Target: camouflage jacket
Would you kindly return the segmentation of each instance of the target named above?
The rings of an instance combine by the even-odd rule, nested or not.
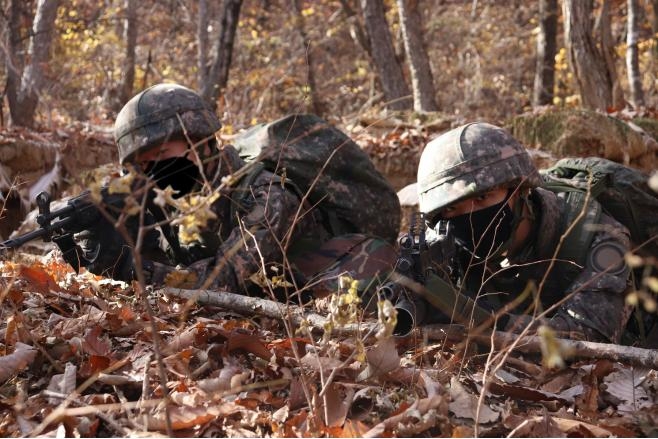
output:
[[[246,291],[254,284],[265,285],[264,276],[284,275],[284,253],[289,255],[305,244],[320,245],[331,237],[322,224],[320,212],[302,204],[300,196],[281,183],[281,177],[265,170],[260,170],[247,187],[242,188],[239,183],[221,194],[212,207],[217,219],[210,222],[201,234],[201,242],[195,242],[185,246],[183,250],[189,255],[185,258],[194,262],[185,267],[154,265],[151,275],[150,283],[193,288],[209,288],[240,292]],[[232,151],[224,160],[229,161],[232,172],[245,164]],[[215,188],[219,186],[223,172],[219,171],[211,183]]]
[[[624,255],[631,248],[629,232],[623,225],[603,212],[597,224],[588,224],[584,227],[594,227],[596,231],[588,249],[583,249],[587,254],[585,266],[572,271],[573,261],[552,261],[561,237],[570,226],[564,222],[566,205],[564,196],[539,188],[533,190],[531,198],[537,219],[530,241],[521,252],[503,261],[474,264],[466,270],[464,257],[461,272],[467,274],[463,285],[468,294],[477,298],[479,304],[488,309],[498,309],[523,291],[530,281],[538,287],[543,284],[539,292],[542,311],[559,302],[563,301],[550,315],[549,324],[558,331],[579,331],[592,341],[618,342],[632,310],[625,303],[625,294],[631,286],[630,270],[624,260]],[[512,312],[522,314],[527,313],[531,298]]]

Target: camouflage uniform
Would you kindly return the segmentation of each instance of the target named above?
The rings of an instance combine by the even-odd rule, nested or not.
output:
[[[530,281],[538,287],[546,276],[540,295],[543,310],[569,296],[555,311],[549,314],[549,323],[555,330],[577,332],[590,340],[618,342],[631,311],[625,304],[625,294],[631,285],[629,269],[622,258],[630,247],[629,232],[624,226],[609,216],[602,213],[598,220],[590,221],[583,227],[595,227],[596,232],[588,246],[585,266],[575,270],[573,261],[555,261],[548,270],[561,237],[571,226],[566,214],[568,208],[564,193],[557,194],[541,188],[541,178],[524,148],[504,130],[488,124],[476,123],[457,128],[432,141],[424,151],[419,165],[418,180],[421,211],[426,213],[432,227],[442,209],[452,204],[499,187],[509,187],[529,194],[521,197],[517,203],[526,203],[533,218],[532,229],[522,249],[513,254],[498,251],[485,258],[474,258],[469,250],[463,249],[456,261],[455,275],[463,292],[476,299],[478,304],[487,309],[496,310],[508,303],[525,289]],[[523,329],[525,318],[512,318],[508,324],[508,329]],[[521,207],[514,212],[514,229],[520,223]],[[528,301],[512,312],[521,314],[527,312]],[[588,212],[601,207],[593,199],[588,207]],[[511,238],[501,246],[502,250],[507,249]],[[474,211],[471,216],[476,217],[479,211]]]
[[[244,171],[245,164],[234,147],[227,145],[218,146],[214,134],[221,126],[215,115],[195,92],[175,84],[161,84],[141,92],[127,103],[117,117],[115,132],[121,164],[133,163],[140,153],[154,151],[165,142],[180,140],[200,145],[196,150],[203,160],[203,173],[210,185],[203,188],[203,193],[220,194],[210,207],[216,218],[208,221],[196,241],[180,246],[177,226],[167,226],[172,233],[150,233],[142,246],[142,266],[147,283],[192,288],[200,287],[245,292],[255,285],[263,286],[276,275],[280,278],[293,272],[286,280],[305,282],[311,280],[325,284],[336,279],[335,267],[326,261],[344,259],[347,255],[358,254],[363,248],[374,250],[386,247],[379,241],[353,234],[338,241],[330,241],[332,234],[320,210],[307,201],[303,201],[303,194],[287,179],[256,165],[232,185],[223,184],[230,175],[233,179],[238,171]],[[92,255],[87,266],[90,271],[122,280],[132,280],[136,275],[133,259],[121,236],[104,222],[94,231],[87,232],[85,254]],[[152,204],[144,218],[146,225],[163,221],[154,215],[159,209]],[[175,157],[168,173],[179,175],[180,157]],[[353,267],[349,272],[367,274],[363,267]],[[169,218],[176,218],[170,207],[163,215]],[[386,256],[382,261],[390,267],[392,263]],[[192,188],[193,192],[202,188],[197,182]],[[169,174],[167,182],[178,183]],[[150,176],[164,190],[156,176]],[[210,152],[204,152],[204,145],[210,146]]]
[[[563,196],[537,187],[532,192],[530,198],[537,216],[537,221],[531,238],[524,249],[504,262],[500,260],[488,260],[486,264],[475,264],[468,270],[470,255],[461,255],[459,272],[467,274],[463,282],[463,290],[473,297],[479,296],[477,303],[488,309],[498,309],[523,292],[529,281],[538,286],[545,280],[540,295],[543,310],[569,295],[569,298],[550,315],[549,325],[559,331],[582,333],[591,341],[602,341],[619,342],[622,333],[630,314],[630,308],[625,303],[625,296],[631,287],[630,270],[625,263],[610,266],[610,260],[617,261],[630,249],[630,239],[626,227],[604,213],[597,224],[589,224],[598,230],[587,251],[586,265],[579,272],[573,273],[571,261],[555,261],[548,272],[549,266],[561,238],[569,226],[564,221],[565,201]],[[522,313],[530,304],[531,298],[511,312]],[[507,328],[523,329],[512,320]]]
[[[281,178],[263,169],[250,184],[250,192],[246,197],[241,193],[237,198],[235,190],[224,190],[211,208],[218,218],[210,222],[201,234],[203,242],[194,242],[182,248],[188,256],[184,259],[195,261],[183,269],[174,266],[182,261],[173,260],[171,264],[154,263],[147,268],[151,273],[149,282],[156,284],[167,283],[180,286],[218,288],[230,291],[246,291],[251,284],[251,277],[265,265],[279,265],[283,271],[283,252],[281,248],[284,236],[293,229],[291,243],[310,240],[318,245],[329,239],[329,232],[324,228],[319,210],[312,210],[309,205],[304,205],[298,219],[294,221],[302,203],[298,195],[280,184]],[[220,166],[226,170],[236,170],[245,165],[231,146],[225,146],[222,155],[225,163],[231,162],[230,166]],[[218,188],[223,173],[219,173],[212,183],[214,190]],[[179,276],[187,272],[192,276]]]

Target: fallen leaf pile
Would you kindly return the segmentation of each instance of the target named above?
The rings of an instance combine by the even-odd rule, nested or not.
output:
[[[324,341],[321,334],[285,326],[284,322],[257,315],[238,315],[230,309],[194,306],[152,292],[137,293],[132,286],[84,273],[76,274],[54,253],[31,260],[0,263],[0,436],[92,437],[103,436],[123,437],[149,435],[259,437],[314,437],[507,436],[578,437],[655,436],[658,432],[658,372],[604,360],[571,363],[562,369],[549,370],[542,366],[541,357],[510,355],[504,365],[487,365],[488,347],[426,342],[417,338],[365,338],[363,334],[340,335]]]

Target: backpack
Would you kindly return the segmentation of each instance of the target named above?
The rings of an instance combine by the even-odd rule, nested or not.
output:
[[[308,114],[294,114],[270,123],[256,125],[234,139],[233,145],[246,162],[257,161],[261,163],[238,184],[248,186],[263,168],[281,176],[283,181],[291,180],[302,196],[308,195],[308,200],[312,206],[317,206],[322,214],[325,227],[333,236],[356,233],[378,236],[392,243],[398,237],[401,211],[397,194],[387,181],[375,168],[369,157],[358,145],[342,132],[317,116]]]
[[[553,167],[540,171],[544,181],[544,188],[556,192],[567,192],[568,216],[575,218],[583,207],[587,193],[601,205],[593,206],[590,216],[598,216],[597,210],[603,210],[629,229],[632,243],[639,254],[658,256],[658,194],[648,186],[648,176],[636,169],[602,158],[590,157],[588,158],[567,158],[559,160]],[[585,221],[579,221],[574,230],[568,235],[564,244],[565,252],[576,253],[581,246],[572,241],[579,240],[587,249],[595,231],[584,226],[589,222],[587,217]],[[591,217],[592,222],[599,219]],[[575,258],[577,263],[580,258]]]

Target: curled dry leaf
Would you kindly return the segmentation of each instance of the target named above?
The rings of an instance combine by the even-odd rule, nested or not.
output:
[[[11,354],[0,357],[0,383],[7,381],[10,377],[24,369],[27,365],[34,361],[35,358],[38,351],[31,346],[18,342],[17,341],[15,351]]]
[[[197,381],[197,386],[202,390],[208,394],[230,390],[232,387],[233,378],[236,376],[241,374],[242,369],[239,365],[227,362],[220,372],[218,378],[210,378]]]
[[[545,416],[539,416],[531,417],[527,419],[515,429],[510,437],[590,437],[605,438],[614,436],[609,430],[580,420],[552,417],[546,414]]]

